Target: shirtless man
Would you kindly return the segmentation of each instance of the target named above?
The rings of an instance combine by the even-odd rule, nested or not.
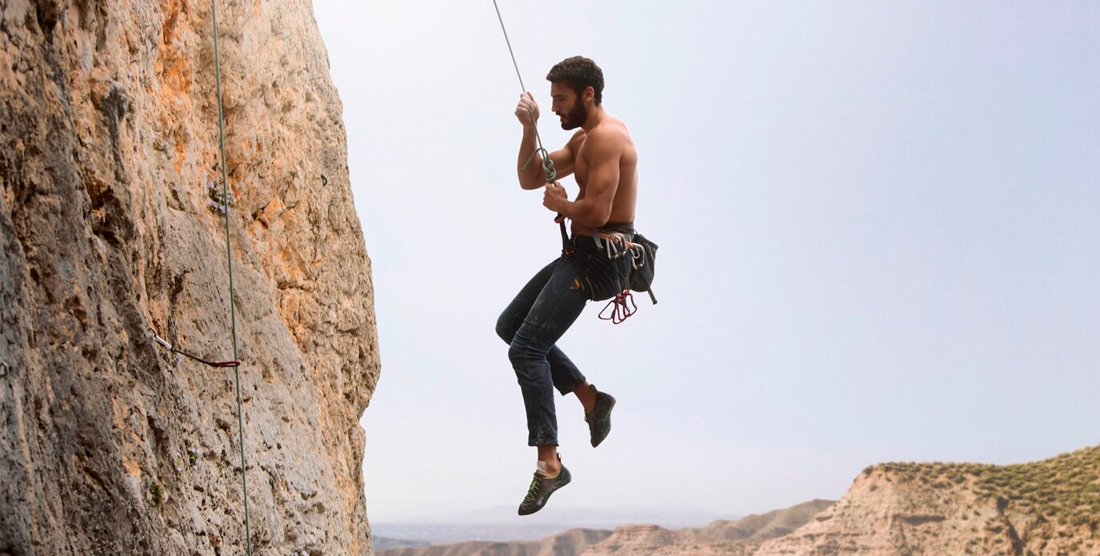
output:
[[[495,331],[509,346],[509,356],[522,390],[529,432],[528,445],[537,447],[537,471],[518,513],[523,516],[541,510],[552,492],[568,484],[571,477],[557,453],[557,425],[553,392],[556,388],[563,396],[573,392],[584,408],[594,448],[610,433],[610,414],[616,399],[592,386],[568,357],[555,344],[580,315],[588,299],[606,299],[615,293],[608,285],[617,283],[615,266],[596,245],[595,235],[606,237],[609,232],[632,234],[637,193],[637,151],[624,122],[607,114],[602,105],[603,73],[592,60],[578,56],[561,61],[546,75],[551,84],[552,110],[560,119],[563,130],[578,129],[565,147],[549,154],[559,178],[574,174],[580,193],[571,202],[560,183],[547,183],[539,155],[523,168],[537,148],[535,130],[540,109],[529,92],[522,94],[514,113],[524,128],[516,167],[520,185],[524,190],[544,189],[543,206],[571,221],[572,236],[560,257],[538,272],[523,288],[499,318]]]

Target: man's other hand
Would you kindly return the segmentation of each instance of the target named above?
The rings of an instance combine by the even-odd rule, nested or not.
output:
[[[554,212],[560,212],[568,198],[566,191],[558,182],[545,184],[544,198],[543,203],[545,207]]]

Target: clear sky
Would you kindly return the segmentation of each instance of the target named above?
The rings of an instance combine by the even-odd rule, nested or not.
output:
[[[618,397],[613,432],[599,449],[590,448],[581,408],[574,398],[558,398],[562,458],[575,478],[550,504],[586,508],[692,506],[736,514],[777,509],[814,498],[839,498],[865,465],[886,461],[1030,462],[1100,442],[1100,44],[1100,3],[1093,1],[784,2],[498,1],[526,84],[543,106],[542,138],[557,149],[568,137],[549,111],[548,68],[576,53],[593,58],[605,73],[604,107],[629,125],[641,155],[637,228],[659,244],[655,307],[641,297],[639,314],[618,327],[598,320],[592,304],[560,344],[594,384]],[[353,190],[373,268],[383,374],[362,423],[367,436],[365,475],[368,516],[375,523],[519,504],[534,468],[519,387],[494,327],[497,316],[532,274],[559,254],[560,238],[540,193],[519,190],[514,171],[521,128],[513,113],[521,90],[491,1],[313,2],[344,109]]]

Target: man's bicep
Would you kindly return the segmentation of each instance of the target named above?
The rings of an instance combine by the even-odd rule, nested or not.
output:
[[[575,165],[575,158],[578,147],[584,140],[585,133],[579,129],[572,137],[568,143],[561,149],[550,153],[550,159],[554,163],[556,173],[558,178],[562,178],[573,174]]]
[[[550,160],[554,163],[555,173],[559,179],[572,174],[574,169],[574,155],[572,150],[569,145],[559,150],[549,153]]]

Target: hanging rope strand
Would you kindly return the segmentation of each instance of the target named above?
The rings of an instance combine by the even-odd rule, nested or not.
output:
[[[556,179],[556,172],[553,161],[550,159],[548,151],[543,147],[537,126],[537,122],[532,112],[528,110],[528,114],[532,121],[537,143],[536,149],[523,165],[524,171],[537,154],[542,157],[542,163],[547,183],[553,183]],[[511,46],[509,38],[498,6],[496,0],[492,0],[508,47],[508,49],[521,86],[521,94],[527,92]]]
[[[495,10],[498,16],[507,45],[522,89],[526,93],[526,88],[523,82],[522,77],[511,46],[510,41],[503,22],[496,0],[493,0]]]
[[[235,312],[230,229],[230,214],[225,149],[224,119],[220,71],[220,58],[218,40],[218,30],[216,10],[216,0],[211,0],[213,28],[217,96],[218,110],[219,142],[223,191],[222,198],[224,205],[226,244],[229,282],[229,300],[231,320],[233,360],[238,361],[238,350],[235,323]],[[241,473],[246,536],[246,548],[248,556],[252,555],[248,498],[246,456],[243,429],[243,407],[241,394],[239,365],[234,365],[241,465]]]

